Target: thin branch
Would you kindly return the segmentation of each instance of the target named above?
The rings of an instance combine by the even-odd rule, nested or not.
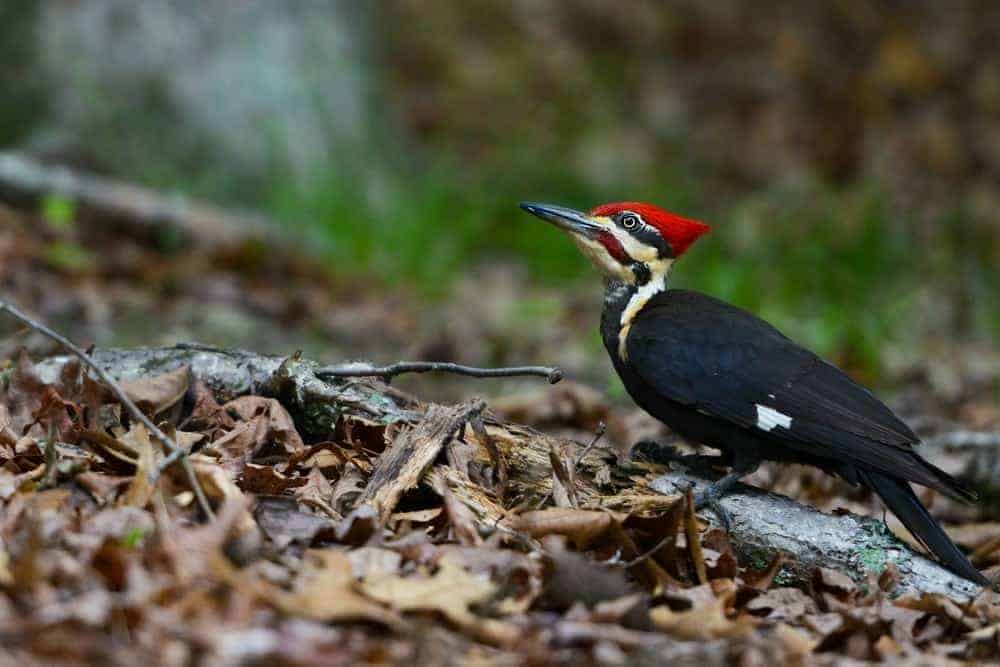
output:
[[[598,423],[594,436],[591,440],[577,456],[574,463],[574,471],[578,470],[580,465],[585,457],[589,453],[605,434],[607,429],[606,423],[603,420]]]
[[[141,411],[104,369],[94,362],[87,353],[62,335],[28,316],[17,308],[4,300],[0,300],[0,312],[6,312],[32,329],[43,334],[71,352],[89,367],[112,392],[133,418],[143,425],[154,439],[161,443],[170,453],[151,475],[151,481],[155,483],[160,474],[176,461],[180,461],[189,483],[197,498],[200,508],[209,519],[214,519],[214,514],[201,486],[184,450],[160,429]]]
[[[537,376],[546,378],[550,384],[555,384],[563,378],[563,371],[557,367],[531,366],[493,368],[482,368],[466,366],[451,362],[398,362],[387,366],[375,366],[365,363],[358,363],[324,367],[317,370],[316,375],[321,378],[338,377],[378,377],[387,382],[398,375],[410,373],[443,372],[467,376],[484,378],[524,376]]]

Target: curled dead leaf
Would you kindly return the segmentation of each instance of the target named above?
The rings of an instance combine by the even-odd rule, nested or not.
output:
[[[136,423],[123,440],[138,456],[135,473],[131,482],[120,500],[123,505],[138,507],[146,507],[155,489],[154,484],[150,481],[156,472],[157,465],[152,444],[147,431],[142,424]]]
[[[733,596],[729,594],[708,601],[684,611],[674,611],[666,606],[654,607],[649,613],[654,624],[663,631],[679,639],[692,640],[705,640],[745,636],[755,628],[756,622],[752,617],[742,615],[732,619],[728,612]]]
[[[120,387],[128,397],[142,410],[148,414],[154,416],[163,412],[173,406],[182,399],[188,390],[190,379],[190,366],[184,365],[172,371],[154,376],[143,376],[135,379],[123,380],[118,383]]]
[[[562,535],[572,540],[581,547],[586,545],[609,530],[615,521],[615,517],[612,513],[600,511],[569,508],[547,508],[518,515],[511,522],[511,527],[515,530],[526,533],[537,539],[550,535]]]
[[[293,593],[281,593],[276,598],[278,605],[287,613],[324,621],[369,620],[399,629],[404,625],[394,613],[361,594],[354,575],[350,559],[341,551],[330,549],[308,551],[308,566],[298,578]]]
[[[236,415],[243,421],[252,421],[255,417],[262,416],[266,417],[266,425],[267,439],[279,445],[289,455],[300,455],[306,451],[305,446],[288,411],[278,400],[256,396],[243,396],[227,403],[222,407],[228,412]]]
[[[515,626],[495,619],[479,617],[470,610],[470,606],[484,604],[495,596],[498,589],[487,577],[470,574],[451,557],[447,556],[440,560],[436,573],[402,577],[396,574],[371,578],[363,582],[360,587],[366,596],[379,601],[399,611],[437,611],[455,624],[485,640],[509,645],[518,639],[519,633]]]

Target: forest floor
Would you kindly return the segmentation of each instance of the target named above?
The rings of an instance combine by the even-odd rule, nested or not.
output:
[[[740,562],[724,534],[693,514],[682,499],[638,508],[608,501],[631,492],[615,478],[637,441],[677,442],[670,433],[621,399],[595,335],[598,295],[533,288],[513,266],[492,265],[459,282],[441,303],[428,305],[399,290],[388,296],[359,279],[335,281],[308,256],[253,241],[225,246],[192,244],[84,220],[68,229],[11,209],[0,209],[0,292],[82,345],[150,346],[195,341],[288,356],[297,350],[326,363],[358,358],[448,360],[484,365],[558,363],[572,380],[550,388],[526,381],[418,380],[402,382],[398,400],[412,416],[400,424],[346,414],[326,432],[314,432],[293,404],[263,389],[226,396],[189,371],[151,372],[126,383],[127,394],[195,454],[191,462],[216,516],[207,521],[183,476],[171,473],[149,483],[164,452],[107,388],[76,371],[49,378],[35,364],[59,350],[40,336],[7,319],[0,324],[3,379],[0,402],[0,659],[16,664],[258,664],[459,663],[512,664],[654,664],[683,658],[713,664],[830,664],[844,660],[1000,660],[1000,608],[991,592],[970,601],[899,593],[893,568],[856,580],[819,568],[807,584],[783,585],[783,560]],[[893,406],[923,434],[1000,431],[995,350],[956,345],[928,351],[925,362],[894,377]],[[558,440],[547,494],[532,495],[478,434],[469,397],[484,393],[490,418],[531,426]],[[748,481],[822,509],[882,516],[870,495],[806,468],[766,466]],[[1000,564],[1000,512],[993,502],[970,508],[925,493],[932,511],[984,569]],[[407,439],[438,444],[425,468],[387,503],[375,474]],[[595,447],[608,469],[601,504],[574,492],[575,459],[604,422],[608,432]],[[492,527],[459,496],[460,487],[486,500],[496,513]],[[671,534],[670,546],[631,568],[619,565]],[[945,455],[934,461],[959,474],[968,461]],[[435,433],[445,414],[457,421],[447,434]]]

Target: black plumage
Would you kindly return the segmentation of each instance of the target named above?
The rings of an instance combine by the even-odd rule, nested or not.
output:
[[[709,226],[642,202],[622,202],[600,205],[588,212],[547,204],[524,202],[521,208],[567,232],[605,277],[607,288],[601,326],[603,340],[626,389],[639,406],[689,440],[718,448],[729,457],[733,470],[696,498],[697,506],[710,506],[726,517],[717,501],[736,480],[754,470],[762,459],[809,464],[872,489],[902,522],[947,568],[979,584],[988,584],[927,511],[909,485],[912,481],[961,500],[973,500],[974,494],[944,472],[921,458],[916,452],[917,436],[867,389],[752,314],[708,296],[686,290],[666,290],[666,278],[674,262],[698,238],[709,231]]]
[[[920,439],[866,388],[754,315],[706,295],[684,290],[668,290],[657,293],[628,321],[625,344],[621,347],[622,314],[637,291],[633,285],[610,285],[602,321],[602,337],[628,393],[644,409],[687,438],[717,448],[740,461],[770,460],[806,463],[864,485],[876,492],[914,535],[951,570],[981,584],[988,584],[920,503],[907,482],[914,482],[966,501],[975,496],[952,477],[921,458],[913,448]]]

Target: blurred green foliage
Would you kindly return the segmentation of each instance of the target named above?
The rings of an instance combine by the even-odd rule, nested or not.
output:
[[[46,246],[44,256],[47,263],[55,269],[69,273],[82,273],[93,269],[97,264],[93,255],[76,242],[63,240],[56,240],[51,242]]]
[[[64,196],[57,194],[50,194],[43,198],[40,208],[43,220],[56,232],[65,232],[72,228],[76,214],[74,201]]]
[[[442,3],[404,0],[361,4],[343,13],[212,2],[198,16],[146,2],[110,10],[101,3],[52,3],[53,9],[4,7],[0,16],[8,41],[0,75],[13,102],[0,111],[0,144],[38,136],[54,142],[55,151],[103,173],[241,208],[261,208],[295,234],[347,284],[411,291],[417,298],[446,299],[460,273],[476,271],[492,259],[523,263],[538,284],[595,290],[596,276],[562,234],[517,210],[519,200],[549,201],[582,208],[604,201],[641,198],[714,225],[715,233],[698,243],[674,273],[673,284],[699,289],[757,312],[794,337],[858,371],[874,372],[892,347],[919,355],[917,342],[935,338],[988,340],[1000,336],[1000,289],[995,212],[1000,205],[1000,143],[989,139],[1000,109],[1000,56],[993,46],[998,8],[978,0],[889,6],[884,3],[538,3]],[[84,272],[91,260],[64,238],[74,216],[72,203],[56,198],[42,206],[54,238],[48,262]],[[568,308],[541,292],[524,295],[524,311],[510,315],[520,328],[551,326]],[[177,253],[180,240],[163,236],[161,249]],[[234,19],[242,29],[214,32]],[[161,54],[164,34],[174,51]]]
[[[691,175],[664,170],[656,182],[588,185],[556,166],[516,159],[504,161],[503,168],[485,168],[471,172],[440,164],[424,169],[399,169],[373,186],[369,178],[327,174],[305,186],[277,179],[266,197],[271,213],[298,232],[310,235],[334,272],[347,277],[365,274],[386,286],[405,287],[429,299],[446,295],[456,275],[492,258],[515,258],[529,266],[534,281],[573,289],[598,279],[564,234],[523,214],[516,205],[520,200],[539,200],[586,208],[606,200],[643,199],[713,224],[713,233],[697,244],[674,271],[673,284],[703,291],[756,312],[794,338],[864,374],[876,374],[884,346],[930,333],[935,321],[952,317],[953,304],[944,303],[935,291],[956,280],[956,263],[961,264],[973,283],[964,287],[980,301],[973,310],[986,315],[975,326],[996,329],[1000,320],[1000,306],[993,300],[992,269],[948,252],[930,253],[906,222],[894,217],[880,188],[869,185],[836,188],[813,181],[776,186],[732,202],[714,202]],[[933,315],[925,312],[930,301],[944,311]]]

